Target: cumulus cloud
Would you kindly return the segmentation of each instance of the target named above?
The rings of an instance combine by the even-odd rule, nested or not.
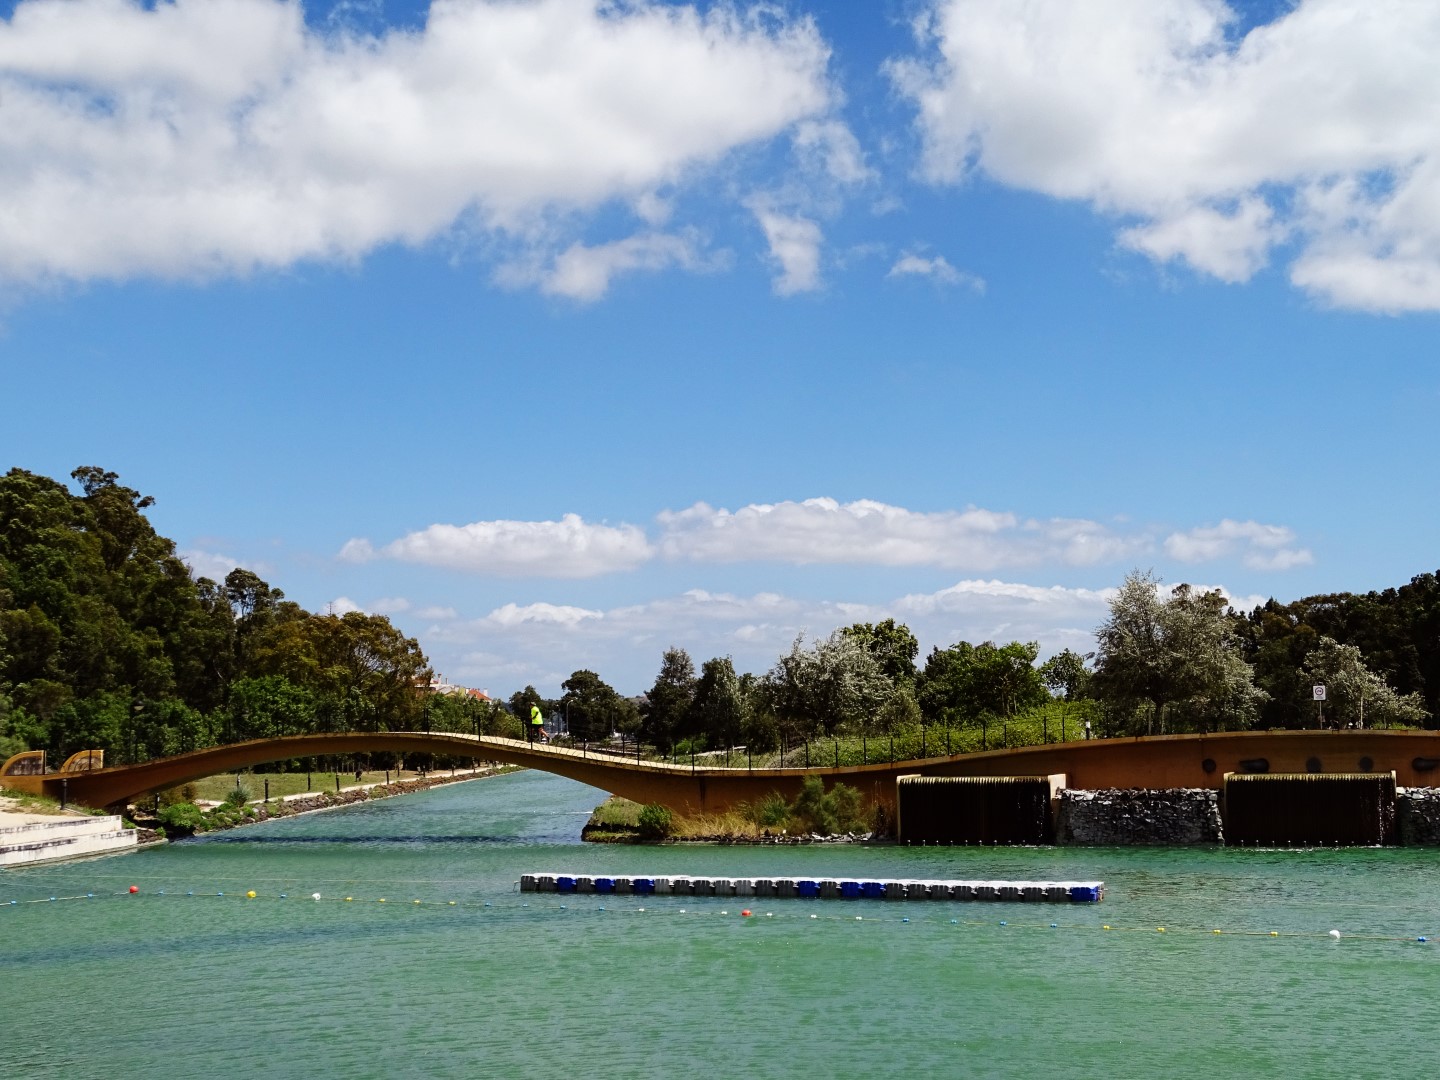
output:
[[[920,51],[888,64],[889,75],[917,109],[927,177],[946,184],[978,171],[1002,183],[1080,201],[1126,220],[1119,242],[1161,261],[1177,259],[1225,281],[1245,281],[1270,260],[1278,244],[1294,244],[1290,280],[1333,304],[1387,312],[1440,309],[1440,64],[1440,7],[1408,0],[1297,0],[1268,23],[1244,29],[1235,10],[1219,0],[1110,0],[1082,5],[1063,0],[998,5],[987,0],[933,0],[916,25]]]
[[[856,137],[844,124],[832,119],[824,121],[807,120],[797,126],[791,141],[798,156],[813,169],[823,172],[839,184],[848,185],[860,184],[873,179],[875,174],[865,161],[864,154]]]
[[[781,213],[762,200],[752,200],[750,206],[765,235],[769,248],[771,262],[779,268],[779,274],[773,279],[772,286],[776,295],[787,296],[820,288],[820,260],[823,232],[815,221],[803,216]]]
[[[912,253],[905,253],[895,262],[887,274],[888,278],[915,277],[926,277],[940,284],[951,285],[964,285],[978,292],[985,292],[985,281],[977,276],[959,271],[942,256],[926,257]]]
[[[282,0],[185,0],[151,5],[125,0],[22,0],[0,24],[0,278],[16,282],[154,277],[197,278],[290,266],[301,260],[354,260],[387,243],[419,244],[455,229],[531,239],[611,201],[641,206],[656,190],[687,182],[738,148],[770,140],[806,121],[828,124],[835,97],[827,75],[829,51],[811,20],[717,4],[708,10],[644,0],[616,4],[598,0],[434,0],[423,28],[366,33],[355,26],[307,27],[299,4]],[[616,270],[691,265],[692,257],[671,237],[647,236],[610,246],[566,249],[545,281],[565,295],[592,296]],[[837,169],[853,169],[842,134],[822,138]]]
[[[338,555],[343,561],[362,562],[380,558],[502,577],[530,576],[560,578],[580,578],[633,569],[651,558],[651,547],[642,530],[632,525],[611,526],[586,522],[576,514],[567,514],[559,521],[482,521],[464,525],[436,524],[400,538],[378,550],[364,538],[348,540]]]
[[[583,608],[545,603],[535,603],[523,606],[510,603],[494,610],[486,616],[485,622],[508,629],[525,623],[548,624],[563,626],[573,626],[586,620],[605,618],[602,612]]]
[[[1233,557],[1238,554],[1245,566],[1251,569],[1281,571],[1313,562],[1312,553],[1307,549],[1295,546],[1296,536],[1288,527],[1264,524],[1259,522],[1224,519],[1218,525],[1201,527],[1170,534],[1164,541],[1165,553],[1180,561],[1190,563]]]
[[[364,612],[363,608],[346,596],[340,596],[327,603],[325,610],[326,614],[342,616],[349,613]]]
[[[793,565],[854,565],[943,568],[979,572],[1050,565],[1079,567],[1126,562],[1155,552],[1161,544],[1149,528],[1122,528],[1082,518],[1024,518],[1012,512],[971,507],[964,510],[916,511],[868,499],[844,503],[827,497],[724,509],[699,502],[683,510],[658,513],[654,538],[636,524],[593,524],[572,513],[556,521],[484,521],[463,525],[435,524],[378,547],[366,538],[350,539],[339,552],[340,561],[358,563],[387,559],[497,577],[583,578],[636,569],[658,557],[677,562],[704,563],[766,562]],[[1239,557],[1248,569],[1283,570],[1313,561],[1289,527],[1226,519],[1218,525],[1171,532],[1162,543],[1165,554],[1187,563]],[[376,600],[375,610],[401,611],[408,600]]]
[[[222,582],[229,573],[241,565],[239,561],[230,556],[196,549],[178,551],[179,558],[190,568],[193,578],[205,577],[217,582]]]
[[[734,512],[699,503],[683,511],[665,511],[658,518],[662,531],[657,547],[666,557],[705,562],[770,561],[795,564],[829,563],[986,569],[1051,562],[1083,566],[1125,558],[1150,546],[1149,537],[1120,535],[1100,523],[1073,519],[1023,520],[1011,513],[972,508],[963,511],[917,512],[866,499],[843,504],[827,497],[796,502],[747,505]]]
[[[765,672],[799,635],[821,637],[839,626],[894,617],[908,624],[921,642],[922,656],[935,646],[945,647],[961,640],[1038,640],[1047,654],[1069,646],[1085,652],[1093,647],[1092,630],[1105,617],[1109,591],[965,580],[935,593],[907,595],[888,602],[811,599],[764,592],[747,595],[698,589],[602,611],[542,604],[504,606],[483,618],[439,627],[425,639],[426,649],[463,658],[461,666],[483,680],[501,672],[521,681],[559,681],[569,674],[550,672],[547,657],[562,652],[574,667],[590,667],[626,693],[640,692],[652,682],[662,651],[675,644],[686,649],[697,662],[715,655],[730,655],[740,671]],[[457,667],[456,661],[445,660],[446,670]]]
[[[618,274],[640,270],[656,271],[674,268],[696,271],[723,266],[726,260],[724,252],[709,258],[701,251],[694,237],[653,232],[636,235],[614,242],[592,246],[577,242],[554,257],[549,266],[537,271],[514,265],[502,269],[498,277],[503,282],[538,282],[542,292],[585,302],[597,300],[608,291],[612,278]]]

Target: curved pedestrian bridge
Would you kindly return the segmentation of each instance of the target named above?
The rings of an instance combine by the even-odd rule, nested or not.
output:
[[[466,758],[524,766],[565,776],[638,802],[663,804],[680,813],[712,813],[777,792],[792,799],[808,775],[852,785],[866,797],[894,808],[897,778],[903,775],[966,776],[1061,776],[1070,788],[1221,788],[1227,773],[1257,774],[1393,773],[1399,787],[1433,787],[1440,783],[1440,733],[1425,731],[1276,731],[1089,740],[859,766],[765,769],[640,761],[621,754],[454,733],[362,732],[298,735],[219,746],[137,764],[96,768],[96,754],[74,755],[64,771],[23,773],[36,767],[34,752],[15,756],[0,766],[0,786],[96,807],[121,805],[142,795],[213,775],[282,760],[386,752]]]

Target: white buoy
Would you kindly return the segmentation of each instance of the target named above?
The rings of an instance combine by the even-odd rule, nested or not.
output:
[[[1337,929],[1333,929],[1329,931],[1329,935],[1332,939],[1339,940],[1341,937],[1341,932]]]
[[[312,900],[317,901],[321,900],[321,895],[318,891],[312,894]]]

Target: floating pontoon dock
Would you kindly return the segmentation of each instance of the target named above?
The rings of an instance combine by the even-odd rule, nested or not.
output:
[[[1094,903],[1104,898],[1104,882],[1035,881],[877,880],[830,878],[727,878],[679,876],[593,876],[559,873],[523,874],[520,880],[521,892],[677,896],[751,896],[784,898],[922,900],[1010,902]]]

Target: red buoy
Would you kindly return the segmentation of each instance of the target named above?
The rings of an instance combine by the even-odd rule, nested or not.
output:
[[[744,909],[746,910],[742,910],[742,916],[746,917],[750,917],[752,913],[749,909]]]
[[[129,887],[129,893],[133,894],[138,893],[138,886],[133,885]]]

